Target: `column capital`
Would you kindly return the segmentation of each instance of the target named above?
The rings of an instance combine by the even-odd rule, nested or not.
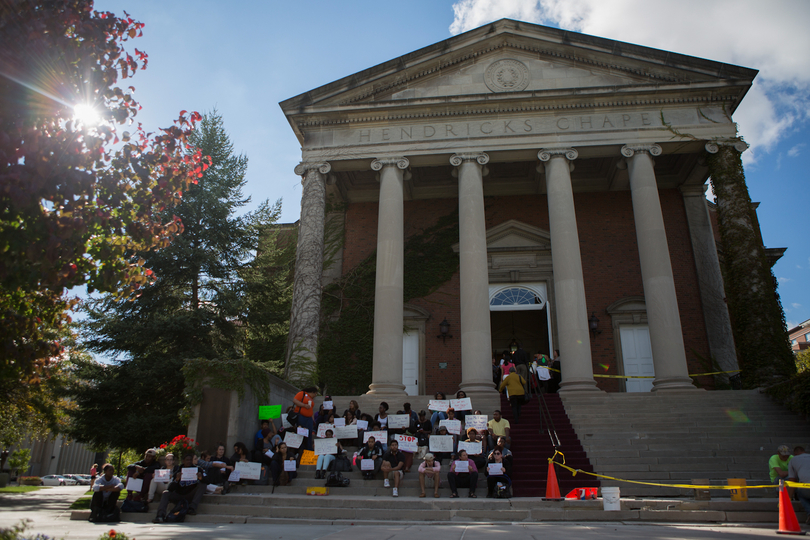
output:
[[[295,174],[301,176],[305,176],[309,171],[314,170],[318,170],[320,173],[325,175],[331,171],[331,164],[327,162],[301,162],[296,166],[294,170]]]
[[[652,156],[660,156],[663,151],[659,144],[636,144],[634,145],[626,145],[622,147],[621,152],[622,155],[627,158],[633,157],[637,153],[647,153]]]
[[[482,166],[487,164],[490,158],[487,153],[481,152],[475,153],[474,151],[470,153],[458,153],[451,156],[450,161],[451,165],[458,167],[465,161],[475,161]]]
[[[732,138],[730,139],[716,139],[706,142],[705,149],[708,153],[713,154],[719,153],[720,146],[730,146],[742,153],[750,147],[746,142],[739,138]]]
[[[678,188],[683,196],[696,196],[705,197],[708,185],[704,184],[697,185],[682,185]]]
[[[546,162],[555,156],[562,156],[571,161],[576,160],[578,156],[578,152],[575,148],[543,148],[538,152],[537,156],[540,161]]]
[[[389,157],[385,158],[377,158],[371,162],[371,169],[375,171],[379,171],[385,166],[395,166],[400,169],[403,170],[408,168],[410,164],[408,159],[404,157]]]

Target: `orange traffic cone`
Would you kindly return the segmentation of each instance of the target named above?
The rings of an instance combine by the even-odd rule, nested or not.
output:
[[[788,493],[784,483],[780,480],[779,503],[779,528],[776,532],[780,534],[801,535],[805,535],[799,524]]]
[[[559,488],[555,470],[554,463],[550,460],[547,478],[547,482],[546,495],[544,500],[564,500],[561,496],[560,490]]]

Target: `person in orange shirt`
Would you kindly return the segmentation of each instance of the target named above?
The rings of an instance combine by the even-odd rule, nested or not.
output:
[[[314,408],[314,399],[318,393],[317,387],[307,387],[294,396],[293,401],[295,406],[294,411],[299,414],[298,419],[298,425],[309,430],[309,434],[304,443],[304,449],[313,450],[313,434],[314,424],[313,420]]]

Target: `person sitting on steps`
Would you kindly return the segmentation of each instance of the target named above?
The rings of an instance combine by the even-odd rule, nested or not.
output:
[[[434,498],[439,498],[440,476],[441,464],[437,461],[432,453],[426,453],[424,457],[424,461],[420,464],[418,469],[421,491],[420,498],[426,497],[425,490],[426,480],[430,480],[433,484],[434,490]]]
[[[383,454],[382,445],[378,443],[373,436],[370,436],[365,446],[360,451],[358,455],[359,459],[369,459],[373,460],[374,466],[374,471],[363,471],[363,477],[367,480],[373,480],[378,472],[379,472],[382,464],[382,458]]]
[[[398,443],[395,439],[389,443],[389,449],[382,458],[381,470],[385,476],[384,487],[391,487],[389,482],[393,482],[393,496],[398,498],[398,488],[401,480],[404,474],[404,470],[405,461],[403,453],[398,451]]]
[[[120,479],[114,475],[115,471],[114,466],[108,463],[103,466],[103,474],[97,478],[92,487],[93,493],[90,506],[91,512],[89,521],[94,522],[99,521],[109,515],[116,513],[117,505],[117,501],[124,486]]]
[[[282,442],[276,447],[270,467],[273,484],[273,486],[287,486],[291,481],[297,477],[297,471],[284,471],[284,461],[296,461],[296,451],[288,448],[286,443]]]
[[[322,479],[326,478],[326,472],[331,464],[335,461],[335,455],[329,454],[324,455],[319,455],[317,459],[316,468],[316,479]],[[327,429],[325,432],[325,439],[334,438],[333,430]],[[337,453],[340,454],[343,452],[343,448],[339,441],[337,441]]]
[[[497,448],[489,454],[487,461],[487,465],[492,464],[500,464],[500,474],[490,474],[488,466],[487,469],[487,497],[490,498],[495,495],[495,488],[498,482],[505,484],[511,487],[512,467],[512,460],[503,461],[503,451]]]
[[[468,464],[468,472],[464,473],[456,473],[456,460],[451,463],[450,471],[447,476],[449,485],[452,493],[450,498],[459,498],[457,487],[469,487],[469,498],[476,498],[475,490],[476,490],[478,478],[478,471],[474,462],[468,456],[465,450],[458,451],[458,457],[457,461],[466,461]]]

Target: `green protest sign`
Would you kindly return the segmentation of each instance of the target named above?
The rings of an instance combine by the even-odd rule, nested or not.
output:
[[[264,406],[259,406],[259,420],[272,419],[276,418],[280,418],[281,414],[281,405],[268,405]]]

